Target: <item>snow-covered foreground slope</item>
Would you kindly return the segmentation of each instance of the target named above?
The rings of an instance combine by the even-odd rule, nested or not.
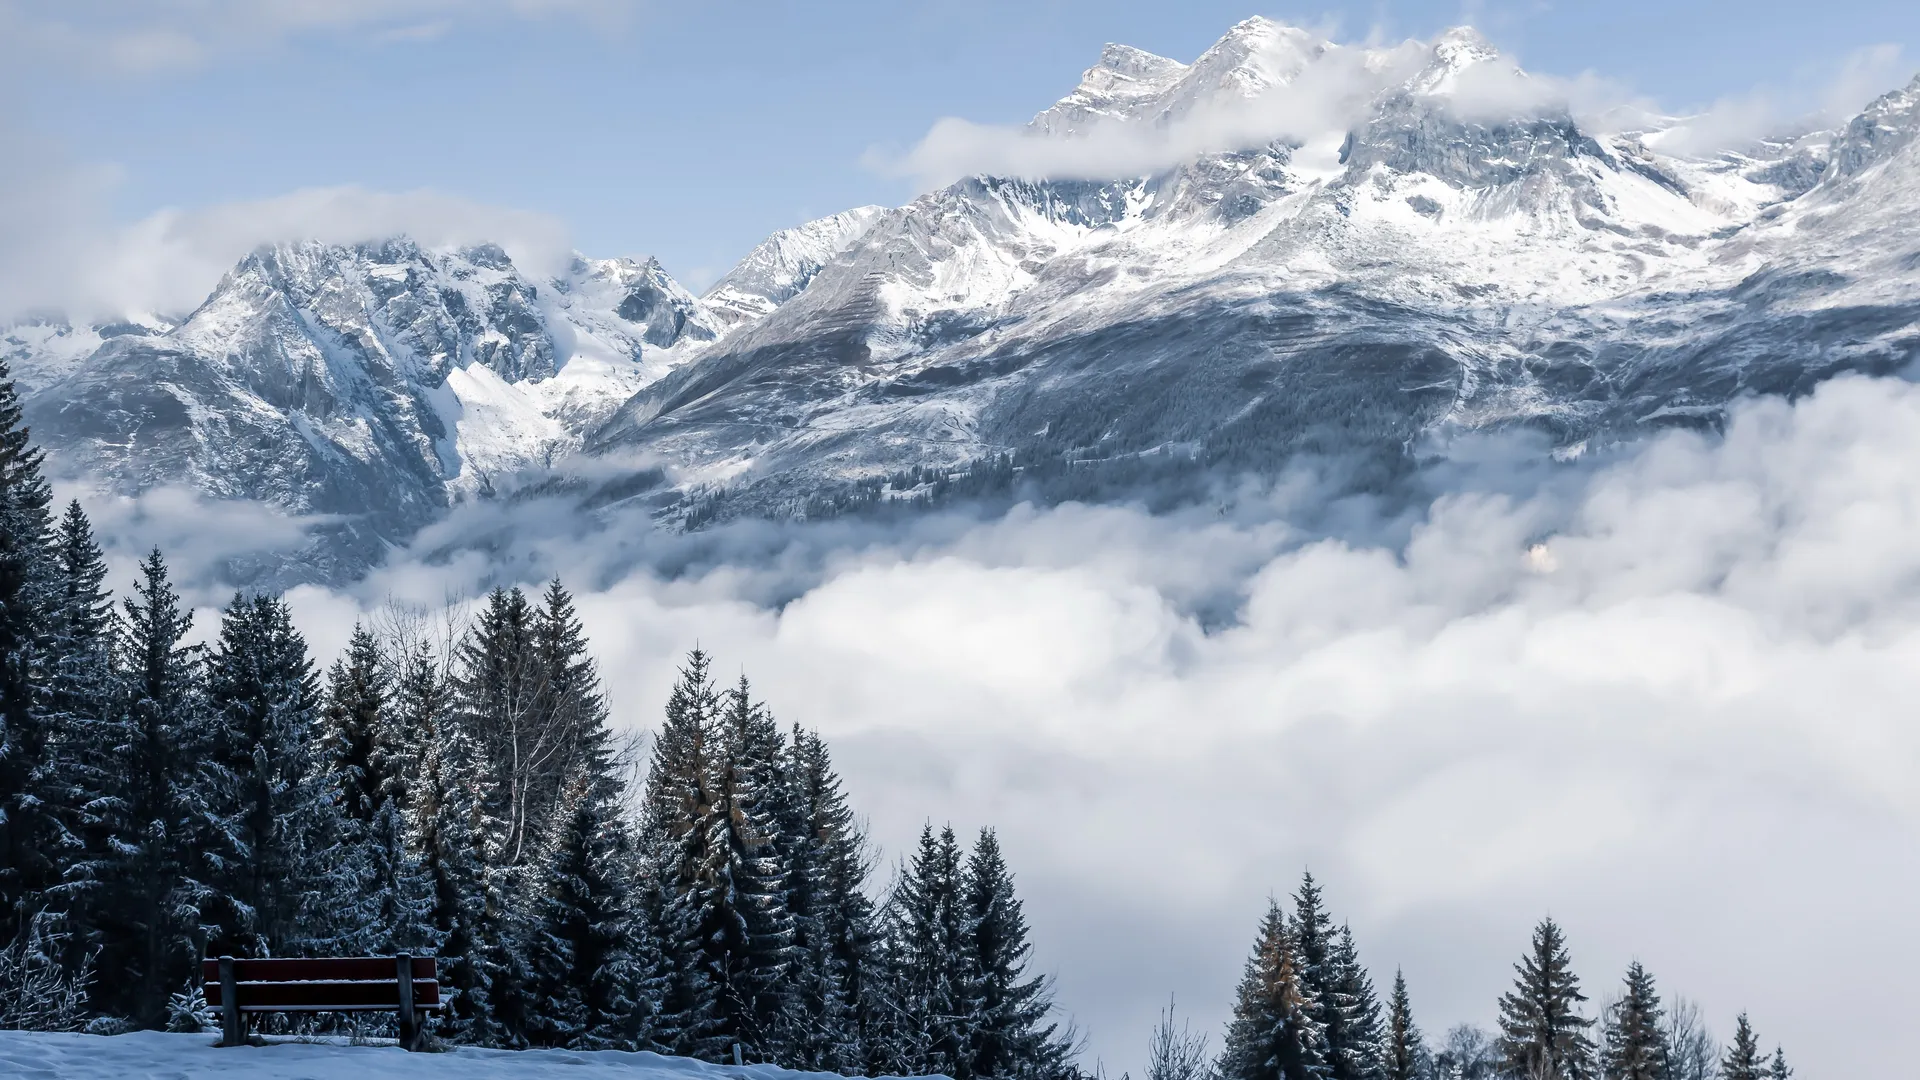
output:
[[[0,1031],[0,1075],[17,1080],[190,1080],[227,1077],[255,1080],[363,1080],[368,1077],[428,1080],[538,1080],[544,1078],[632,1077],[636,1080],[798,1080],[836,1075],[805,1073],[758,1065],[731,1067],[649,1053],[491,1050],[463,1047],[440,1053],[409,1054],[391,1046],[355,1046],[337,1042],[276,1042],[268,1046],[216,1049],[214,1035],[141,1032],[109,1037],[82,1034]]]

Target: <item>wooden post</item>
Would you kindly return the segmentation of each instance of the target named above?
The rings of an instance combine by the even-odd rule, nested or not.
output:
[[[416,1013],[413,979],[413,964],[411,954],[401,954],[396,957],[398,984],[398,1011],[399,1045],[409,1052],[419,1050],[420,1036],[420,1027]]]
[[[244,1044],[245,1036],[242,1015],[239,1007],[233,957],[224,954],[219,959],[219,972],[222,994],[223,1046],[237,1046]]]

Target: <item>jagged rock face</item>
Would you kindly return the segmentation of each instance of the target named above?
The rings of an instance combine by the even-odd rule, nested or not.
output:
[[[1834,175],[1838,178],[1852,177],[1879,161],[1885,160],[1920,137],[1920,76],[1905,88],[1884,96],[1848,124],[1833,143],[1831,153]]]

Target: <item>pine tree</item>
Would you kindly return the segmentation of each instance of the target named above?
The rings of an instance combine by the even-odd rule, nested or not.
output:
[[[1227,1032],[1220,1068],[1224,1080],[1324,1080],[1327,1076],[1325,1032],[1316,1018],[1317,1006],[1303,980],[1302,967],[1294,936],[1299,920],[1290,925],[1277,903],[1273,903],[1264,919],[1237,994],[1234,1015]]]
[[[1586,1033],[1592,1022],[1579,1014],[1578,1005],[1586,1000],[1572,971],[1562,932],[1552,919],[1545,919],[1534,931],[1531,951],[1515,968],[1518,977],[1513,991],[1502,996],[1499,1047],[1504,1075],[1534,1080],[1588,1080],[1593,1074],[1594,1045]]]
[[[194,837],[188,825],[196,820],[194,780],[205,740],[205,707],[201,649],[182,643],[191,627],[191,612],[183,608],[157,549],[144,561],[132,596],[124,601],[125,629],[119,666],[126,676],[126,699],[118,711],[117,731],[101,741],[113,757],[103,773],[119,779],[119,785],[104,796],[100,810],[110,845],[93,865],[85,919],[100,946],[99,969],[115,975],[96,984],[95,1008],[143,1027],[165,1026],[169,995],[186,983],[199,954],[197,892],[187,876]]]
[[[1720,1066],[1720,1080],[1764,1080],[1767,1072],[1767,1062],[1760,1050],[1758,1040],[1745,1013],[1741,1013],[1737,1019],[1736,1030],[1732,1043],[1727,1049]]]
[[[1624,996],[1608,1013],[1602,1060],[1602,1073],[1606,1080],[1666,1080],[1669,1052],[1662,1023],[1664,1015],[1652,976],[1635,960],[1626,972]]]
[[[928,826],[923,828],[917,851],[900,872],[886,905],[887,953],[892,1014],[884,1037],[889,1071],[899,1075],[944,1075],[960,1080],[964,1077],[970,1040],[968,991],[972,968],[961,890],[963,869],[960,848],[950,825],[937,834]]]
[[[1296,895],[1292,929],[1302,985],[1310,999],[1313,1018],[1323,1032],[1326,1042],[1326,1064],[1330,1080],[1375,1080],[1379,1066],[1378,1003],[1348,939],[1348,953],[1340,953],[1340,938],[1324,905],[1323,894],[1309,871]]]
[[[1385,1080],[1417,1080],[1425,1075],[1427,1054],[1424,1038],[1412,1016],[1410,999],[1403,972],[1397,971],[1389,1004]]]
[[[435,953],[443,938],[434,921],[435,902],[434,879],[421,854],[410,846],[407,825],[395,799],[383,798],[369,823],[356,827],[358,840],[349,851],[351,862],[345,869],[354,887],[344,895],[349,903],[337,921],[341,929],[333,945],[340,952],[370,955]]]
[[[224,613],[219,641],[208,659],[209,734],[204,764],[203,877],[202,919],[209,927],[209,948],[238,955],[277,955],[331,936],[320,925],[356,887],[350,876],[334,872],[352,859],[341,846],[340,822],[315,753],[319,690],[305,644],[282,601],[272,596],[236,597]]]
[[[376,637],[357,622],[344,655],[329,668],[322,724],[323,768],[329,773],[342,814],[361,827],[371,823],[383,800],[395,793],[394,786],[399,776],[399,748],[390,744],[387,709],[390,692],[385,665]]]
[[[1768,1080],[1790,1080],[1794,1073],[1785,1060],[1783,1050],[1777,1047],[1770,1064],[1768,1072]]]
[[[1045,1022],[1052,1005],[1045,978],[1025,975],[1031,948],[1022,908],[993,830],[983,829],[969,857],[963,879],[965,952],[972,965],[966,984],[968,1013],[963,1073],[974,1080],[1017,1078],[1024,1080],[1050,1080],[1070,1073],[1071,1041],[1057,1035],[1057,1026]]]
[[[607,728],[608,712],[599,677],[582,624],[577,615],[570,595],[557,578],[550,582],[534,617],[532,643],[537,666],[541,698],[539,706],[560,747],[532,799],[541,816],[551,814],[560,801],[565,784],[578,776],[588,776],[596,786],[596,798],[606,797],[617,784],[610,770],[611,737]]]
[[[120,681],[114,665],[114,648],[118,629],[105,581],[107,570],[89,523],[77,500],[69,504],[55,538],[56,599],[50,627],[44,710],[53,732],[52,756],[69,840],[61,855],[61,882],[54,890],[56,901],[67,912],[68,969],[72,969],[99,944],[99,929],[90,919],[100,900],[101,875],[115,856],[113,832],[124,763],[116,749],[124,740],[124,719],[117,711]]]
[[[407,814],[414,847],[432,895],[430,923],[439,940],[439,981],[450,996],[440,1030],[461,1041],[484,1042],[490,1031],[490,985],[485,961],[487,876],[480,833],[480,800],[474,775],[477,753],[465,732],[448,722],[442,710],[445,700],[431,653],[419,649],[410,654],[397,694],[402,716],[408,717],[419,737],[419,764],[411,773]]]
[[[791,1066],[809,1070],[870,1074],[884,1068],[876,1043],[881,1026],[885,980],[882,969],[874,907],[865,890],[871,866],[865,852],[865,839],[847,803],[823,739],[795,725],[789,743],[791,797],[786,801],[792,819],[782,830],[790,840],[787,852],[787,904],[795,920],[795,992],[802,1021],[790,1041]]]
[[[1337,1080],[1383,1080],[1386,1070],[1386,1034],[1383,1028],[1379,1001],[1369,975],[1360,961],[1350,927],[1343,924],[1334,940],[1330,955],[1330,997],[1338,1006],[1328,1012],[1338,1017],[1339,1042],[1334,1042],[1333,1027],[1329,1028],[1329,1072]]]
[[[51,489],[41,473],[42,455],[30,442],[7,366],[0,360],[0,946],[25,933],[46,890],[58,883],[62,870],[61,853],[76,845],[59,813],[63,802],[50,750],[52,734],[43,694],[55,587],[49,512]]]
[[[669,961],[670,976],[653,1039],[667,1051],[715,1061],[727,1050],[720,999],[721,977],[710,960],[708,931],[713,910],[722,902],[720,883],[708,872],[714,863],[709,823],[722,799],[717,776],[722,762],[720,698],[709,677],[709,657],[697,648],[692,652],[666,704],[664,723],[655,741],[643,798],[643,854],[652,883],[645,896],[649,917]]]
[[[541,864],[544,889],[534,913],[529,953],[535,995],[541,1006],[533,1023],[532,1040],[535,1044],[583,1049],[632,1048],[647,1044],[663,981],[658,949],[635,905],[629,887],[633,872],[631,842],[613,804],[595,792],[604,785],[582,774],[568,789]]]
[[[793,919],[786,905],[785,869],[780,854],[780,821],[791,816],[782,801],[791,793],[784,770],[785,748],[780,731],[764,707],[753,701],[745,675],[726,696],[721,716],[721,757],[717,787],[719,802],[706,822],[710,835],[705,844],[718,901],[705,922],[710,966],[717,976],[724,1035],[741,1044],[743,1052],[763,1061],[778,1060],[784,1053],[797,1006],[788,984],[794,937]]]

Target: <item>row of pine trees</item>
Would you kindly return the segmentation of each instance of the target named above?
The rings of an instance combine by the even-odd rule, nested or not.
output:
[[[1072,1039],[1051,1022],[1048,984],[1027,972],[1030,944],[1012,874],[990,829],[964,846],[951,829],[927,829],[884,893],[874,887],[875,858],[817,733],[780,726],[746,683],[716,687],[705,653],[688,657],[645,760],[615,738],[587,639],[568,592],[556,581],[539,596],[497,589],[459,626],[397,615],[355,630],[343,654],[322,673],[279,596],[234,596],[210,644],[192,644],[192,617],[157,550],[140,566],[130,594],[115,603],[101,551],[77,502],[54,521],[50,490],[0,367],[0,989],[0,1028],[200,1028],[208,1021],[196,982],[202,956],[436,954],[449,1007],[434,1027],[440,1040],[503,1047],[625,1048],[847,1073],[1048,1079],[1075,1074]]]
[[[1294,895],[1291,912],[1273,901],[1262,921],[1236,997],[1234,1014],[1218,1061],[1208,1060],[1202,1038],[1175,1027],[1169,1010],[1151,1042],[1148,1080],[1714,1080],[1790,1080],[1792,1072],[1779,1048],[1768,1058],[1746,1016],[1740,1015],[1732,1043],[1721,1052],[1700,1021],[1698,1009],[1684,1000],[1666,1008],[1651,976],[1637,960],[1629,966],[1618,994],[1601,1008],[1598,1021],[1582,1013],[1587,1000],[1574,973],[1563,932],[1550,918],[1535,928],[1528,953],[1515,966],[1515,984],[1499,1001],[1499,1031],[1493,1036],[1468,1025],[1454,1028],[1439,1047],[1430,1046],[1415,1022],[1406,980],[1398,971],[1384,1009],[1345,924],[1336,926],[1310,873]]]

